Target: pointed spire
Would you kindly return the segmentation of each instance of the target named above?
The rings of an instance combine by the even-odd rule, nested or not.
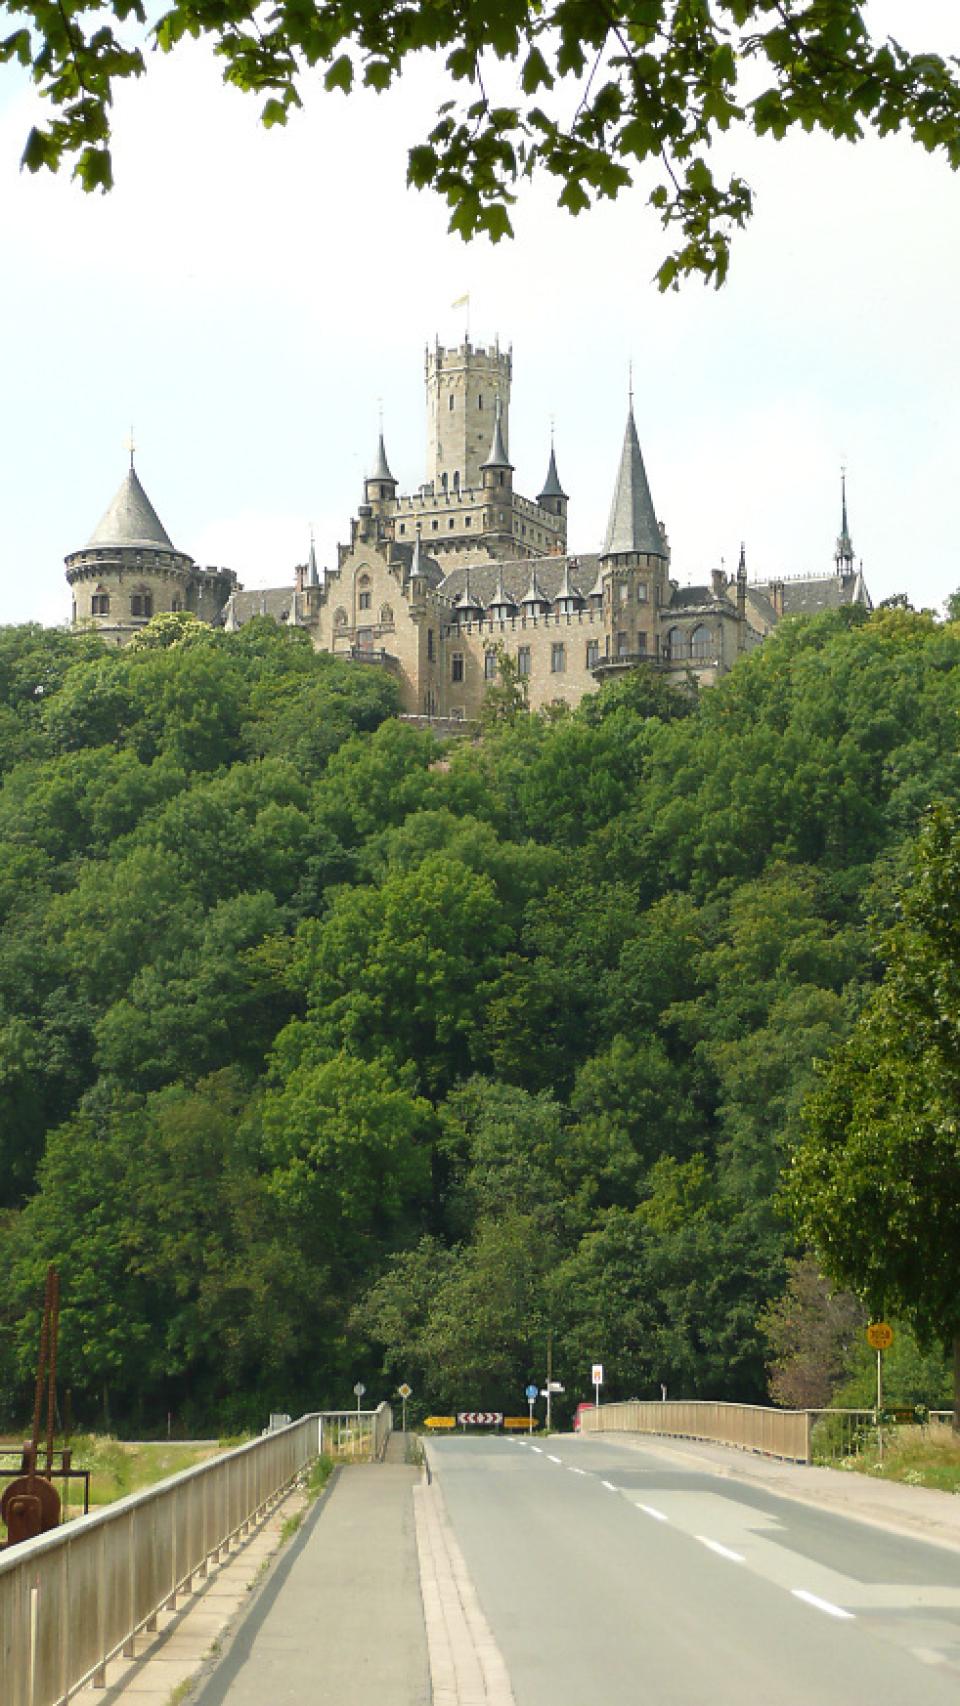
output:
[[[582,593],[572,583],[570,577],[571,564],[577,561],[565,556],[562,581],[555,602],[559,614],[572,614],[585,603]]]
[[[494,428],[490,453],[481,468],[494,468],[513,469],[513,464],[509,461],[503,441],[501,412],[501,400],[498,393],[496,400]]]
[[[601,553],[604,557],[629,553],[638,553],[666,557],[667,553],[661,531],[656,518],[639,444],[633,412],[631,397],[621,457],[606,535]]]
[[[516,601],[506,590],[503,577],[503,567],[501,562],[499,570],[496,588],[492,599],[488,608],[491,613],[497,612],[497,619],[508,619],[511,614],[515,614],[518,608]]]
[[[745,548],[745,542],[741,542],[740,554],[737,573],[739,578],[746,579],[747,572]]]
[[[545,498],[554,498],[567,499],[568,495],[564,491],[560,483],[557,470],[554,445],[552,436],[548,469],[543,488],[538,495],[538,503],[542,503]]]
[[[460,618],[468,622],[484,614],[484,607],[480,598],[471,592],[470,583],[470,569],[468,564],[464,571],[464,586],[460,596],[456,601],[454,608]]]
[[[397,485],[394,477],[390,471],[386,455],[382,429],[378,438],[378,444],[374,468],[367,478],[372,481],[384,481]]]
[[[171,552],[175,549],[146,494],[132,463],[131,451],[131,464],[118,491],[88,541],[88,546],[138,546],[153,549],[159,547]]]
[[[535,615],[549,609],[549,601],[540,585],[535,564],[531,569],[531,577],[529,586],[521,601],[521,609],[530,610]]]
[[[838,572],[842,574],[854,574],[854,550],[850,536],[848,522],[846,492],[846,469],[842,466],[841,473],[842,499],[842,511],[841,532],[837,542],[835,557]]]
[[[313,530],[311,527],[310,540],[310,545],[306,581],[306,587],[318,588],[320,584],[315,548],[315,542]]]

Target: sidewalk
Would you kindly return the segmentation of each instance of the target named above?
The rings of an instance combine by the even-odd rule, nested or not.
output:
[[[917,1538],[960,1549],[960,1497],[945,1492],[911,1486],[851,1471],[793,1464],[709,1442],[610,1431],[573,1436],[586,1442],[649,1451],[692,1469],[727,1476],[774,1493]]]
[[[420,1471],[402,1464],[355,1465],[340,1469],[330,1492],[314,1510],[236,1627],[216,1668],[191,1697],[191,1706],[332,1706],[385,1706],[429,1706],[430,1685],[414,1526],[413,1491]]]

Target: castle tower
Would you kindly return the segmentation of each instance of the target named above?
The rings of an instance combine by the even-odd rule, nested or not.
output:
[[[175,549],[136,473],[131,449],[129,469],[114,498],[85,546],[65,557],[66,577],[73,590],[73,625],[93,627],[109,640],[123,645],[156,613],[186,610],[211,623],[220,619],[231,593],[237,589],[237,576],[228,570],[199,569],[191,557]]]
[[[512,354],[500,352],[499,343],[488,349],[474,347],[468,341],[454,350],[443,349],[438,342],[426,355],[425,372],[427,404],[427,457],[426,478],[435,493],[480,489],[482,464],[491,442],[491,432],[498,400],[504,447],[509,449],[509,411],[512,368]]]
[[[551,437],[549,465],[543,488],[536,499],[541,508],[565,521],[567,513],[568,496],[564,491],[559,480],[556,463],[554,444]]]
[[[604,615],[611,658],[655,654],[657,650],[658,610],[669,598],[667,545],[655,512],[637,434],[631,393],[625,433],[606,535],[601,552]]]
[[[372,471],[366,476],[364,489],[365,493],[365,502],[372,507],[375,513],[385,513],[387,508],[395,500],[397,492],[397,482],[390,470],[386,455],[382,430],[379,435],[377,451]]]

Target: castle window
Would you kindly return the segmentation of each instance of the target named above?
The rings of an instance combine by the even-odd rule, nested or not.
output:
[[[459,470],[455,470],[453,477],[453,488],[455,492],[459,492],[460,488],[460,475]]]
[[[110,608],[110,596],[102,584],[92,596],[91,609],[93,615],[108,615]]]
[[[685,647],[685,638],[682,629],[675,627],[668,631],[666,638],[666,648],[670,659],[679,659],[684,655]]]
[[[517,652],[517,671],[519,676],[524,677],[528,677],[531,672],[531,651],[529,646],[520,646]]]
[[[405,523],[399,523],[399,531],[400,535],[404,535],[406,530],[405,527]]]
[[[435,654],[434,647],[434,631],[431,629],[427,629],[427,658],[431,663],[434,659]]]
[[[464,523],[465,527],[470,527],[472,524],[472,518],[469,514],[464,519]]]
[[[438,529],[438,519],[433,519],[431,523],[431,528],[434,532]]]
[[[696,659],[702,660],[713,653],[715,646],[714,638],[709,627],[705,625],[701,625],[694,629],[691,639],[691,648],[692,656]]]
[[[452,655],[451,666],[451,680],[454,682],[462,682],[464,678],[464,658],[462,653],[457,652]]]
[[[149,590],[141,588],[131,594],[130,606],[132,616],[148,618],[153,615],[153,598]]]
[[[455,526],[455,518],[452,517],[449,519],[448,526],[452,530]]]
[[[345,627],[347,624],[347,614],[344,609],[338,608],[335,613],[334,618],[334,623],[336,627]]]
[[[485,653],[484,660],[484,672],[485,680],[490,681],[496,679],[497,669],[497,655],[495,651],[489,650]]]
[[[444,471],[441,476],[441,484],[443,492],[446,493],[448,489],[448,474]]]
[[[628,585],[623,581],[618,584],[617,598],[618,602],[621,606],[627,603],[629,599],[629,590]]]
[[[636,648],[639,653],[646,654],[647,646],[647,637],[646,633],[642,632],[636,635]]]
[[[636,592],[637,602],[644,603],[648,601],[648,588],[645,582],[638,582]]]
[[[483,399],[482,394],[478,394],[478,409],[482,411],[483,405]]]
[[[382,627],[392,627],[394,624],[394,614],[392,608],[388,603],[381,607],[379,614],[379,622]]]
[[[597,664],[599,660],[599,642],[596,640],[587,641],[586,650],[586,667],[590,669],[594,668]]]
[[[369,610],[371,607],[371,593],[368,589],[359,593],[359,608],[362,610]]]
[[[629,645],[629,640],[627,632],[618,632],[616,637],[617,657],[624,657],[628,655]]]
[[[451,413],[454,409],[454,397],[452,393],[448,397],[448,408]]]
[[[564,673],[566,665],[565,660],[565,647],[563,643],[553,643],[551,650],[551,673]]]

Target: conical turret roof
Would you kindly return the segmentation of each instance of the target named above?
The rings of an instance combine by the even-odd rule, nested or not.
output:
[[[454,606],[455,610],[468,615],[471,611],[483,613],[484,607],[482,599],[477,595],[471,592],[470,583],[470,575],[469,564],[465,568],[464,587]]]
[[[320,584],[315,548],[315,540],[311,531],[310,547],[305,585],[316,589]]]
[[[534,565],[531,572],[530,584],[521,602],[522,607],[536,609],[540,607],[549,609],[549,601],[543,590]]]
[[[557,470],[554,445],[551,441],[549,465],[543,488],[538,495],[538,502],[542,502],[543,498],[557,498],[566,499],[568,495],[563,489],[560,483]]]
[[[374,468],[368,476],[369,480],[380,480],[396,484],[394,477],[390,471],[386,455],[383,434],[381,430],[378,440],[378,445]]]
[[[166,549],[171,552],[175,549],[146,494],[131,461],[131,465],[110,505],[88,541],[88,546],[129,546]]]
[[[641,553],[665,557],[667,553],[655,513],[642,457],[631,403],[607,531],[602,551],[603,556],[631,553]]]
[[[513,469],[513,464],[509,461],[503,441],[501,415],[501,402],[498,394],[496,401],[494,428],[490,453],[481,468],[496,468]]]
[[[842,472],[842,508],[841,531],[837,541],[835,559],[841,572],[853,573],[854,567],[854,550],[849,531],[847,511],[845,468]]]

